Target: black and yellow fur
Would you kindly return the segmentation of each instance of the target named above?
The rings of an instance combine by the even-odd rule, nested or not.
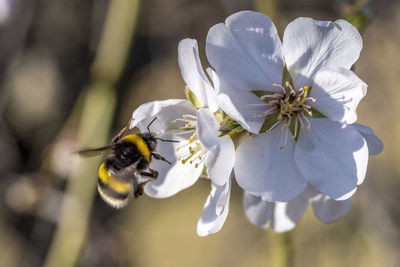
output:
[[[158,172],[148,167],[153,157],[171,164],[169,161],[154,152],[157,145],[157,139],[164,141],[176,142],[172,140],[164,140],[156,137],[150,132],[149,127],[154,120],[147,127],[149,133],[143,133],[124,135],[128,129],[129,125],[122,129],[119,134],[112,139],[111,145],[105,147],[94,149],[88,149],[77,152],[84,156],[92,156],[97,155],[106,151],[110,151],[105,160],[100,166],[98,173],[98,190],[100,195],[106,203],[115,208],[122,208],[127,204],[130,196],[133,192],[135,199],[143,194],[143,186],[148,182],[157,178]],[[140,176],[150,178],[145,181],[140,183],[137,178]]]

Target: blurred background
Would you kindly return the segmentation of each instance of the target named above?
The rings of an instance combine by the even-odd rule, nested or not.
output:
[[[328,1],[310,0],[202,0],[145,0],[0,0],[0,257],[0,266],[48,266],[280,266],[285,253],[291,252],[291,266],[400,266],[400,121],[398,117],[400,60],[400,2],[396,0],[362,1],[332,0]],[[112,209],[101,200],[96,191],[97,168],[102,158],[80,159],[71,153],[84,146],[103,146],[125,125],[135,107],[149,101],[184,97],[184,85],[177,63],[177,45],[181,39],[188,37],[198,39],[203,64],[207,66],[204,51],[205,39],[209,28],[234,13],[246,9],[262,11],[273,19],[281,35],[286,25],[296,17],[305,16],[323,20],[350,17],[363,33],[364,46],[361,56],[355,66],[355,71],[369,86],[368,94],[359,105],[359,122],[372,127],[385,144],[384,153],[371,158],[367,177],[353,198],[349,215],[328,226],[315,218],[310,208],[294,230],[284,236],[252,226],[244,216],[241,190],[234,183],[230,213],[221,232],[202,238],[196,235],[196,224],[210,189],[209,182],[201,179],[192,187],[168,199],[154,199],[144,196],[131,202],[124,210]]]

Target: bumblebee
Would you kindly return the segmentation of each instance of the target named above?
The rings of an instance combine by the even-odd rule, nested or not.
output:
[[[99,148],[82,150],[77,152],[80,156],[95,156],[103,153],[108,152],[104,162],[100,165],[98,173],[98,191],[103,200],[111,206],[118,209],[124,207],[128,203],[130,195],[133,194],[136,199],[143,194],[143,189],[144,185],[158,177],[158,172],[149,167],[152,158],[171,164],[170,162],[160,155],[155,153],[157,144],[157,140],[168,142],[179,142],[172,140],[166,140],[156,137],[150,130],[150,125],[158,118],[154,118],[147,127],[148,133],[142,133],[125,135],[129,128],[131,120],[129,121],[127,126],[122,129],[111,141],[111,145]],[[139,182],[138,177],[144,177],[149,178],[143,182]]]

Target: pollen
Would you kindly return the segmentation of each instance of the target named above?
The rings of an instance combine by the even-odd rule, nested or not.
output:
[[[312,108],[312,104],[316,102],[315,98],[309,96],[311,89],[308,85],[297,89],[291,82],[286,81],[282,83],[282,85],[274,83],[271,85],[277,89],[273,94],[267,94],[259,97],[263,102],[263,104],[250,104],[245,107],[248,109],[258,110],[254,113],[254,118],[261,117],[265,117],[269,115],[276,115],[275,120],[276,120],[264,133],[269,133],[279,126],[278,131],[283,134],[280,149],[282,149],[290,139],[295,142],[296,142],[300,129],[311,129],[309,118],[313,116]]]

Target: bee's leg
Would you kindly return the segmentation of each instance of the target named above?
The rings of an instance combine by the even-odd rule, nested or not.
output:
[[[150,168],[148,168],[149,170],[149,172],[139,172],[139,174],[145,176],[150,177],[154,179],[156,179],[158,176],[158,171],[156,171]]]
[[[128,123],[116,136],[112,138],[111,143],[114,144],[119,142],[121,138],[122,137],[123,137],[128,130],[132,120],[132,118],[130,118],[130,121],[129,119]]]
[[[149,167],[148,168],[151,174],[152,173],[155,180],[157,178],[159,173],[157,172],[159,171],[154,170]]]
[[[137,198],[142,195],[143,195],[144,191],[143,187],[149,182],[153,180],[149,180],[138,184],[136,190],[134,192],[134,197]]]
[[[152,156],[157,159],[168,163],[169,164],[171,164],[171,162],[165,159],[165,158],[158,154],[154,153],[152,153]]]

